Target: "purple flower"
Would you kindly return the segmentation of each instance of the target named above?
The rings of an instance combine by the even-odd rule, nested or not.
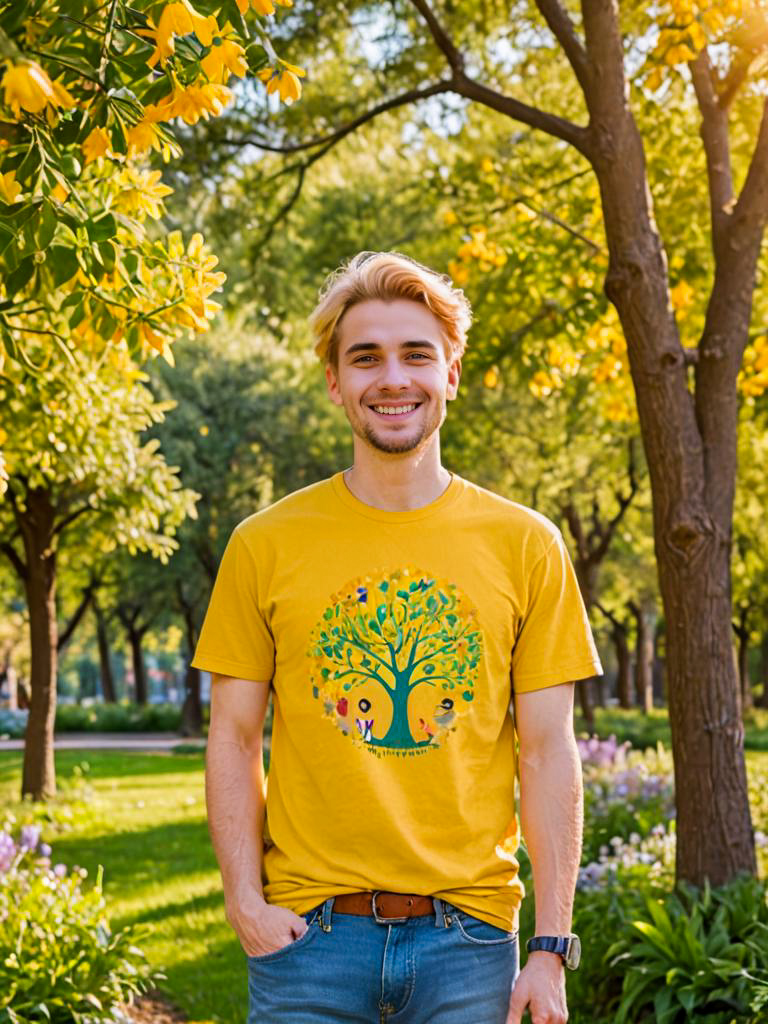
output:
[[[10,835],[4,831],[0,833],[0,871],[7,872],[10,868],[17,853],[16,845]]]
[[[21,852],[28,852],[33,850],[37,847],[41,837],[41,830],[40,826],[34,825],[26,825],[21,827],[20,846]]]
[[[50,846],[46,843],[40,843],[39,848],[39,854],[43,857],[50,857],[52,850]]]
[[[65,864],[61,863],[57,863],[53,868],[53,872],[56,877],[61,878],[65,877],[67,873],[67,868]]]

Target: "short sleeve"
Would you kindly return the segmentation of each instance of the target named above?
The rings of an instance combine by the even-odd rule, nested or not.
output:
[[[532,569],[528,582],[528,600],[521,627],[512,654],[512,683],[514,692],[527,692],[570,681],[588,678],[602,673],[602,669],[573,567],[560,532]]]
[[[231,536],[221,561],[192,665],[200,669],[214,673],[261,681],[271,680],[274,669],[274,640],[260,608],[257,595],[257,568],[252,554],[237,530]]]

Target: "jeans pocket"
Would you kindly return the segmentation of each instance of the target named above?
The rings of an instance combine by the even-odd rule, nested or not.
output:
[[[517,938],[517,932],[507,931],[462,911],[453,911],[460,935],[470,943],[480,945],[502,945],[514,943]]]
[[[246,954],[246,958],[249,964],[255,965],[272,961],[283,957],[301,947],[307,946],[320,930],[318,915],[314,911],[308,914],[303,915],[308,925],[307,929],[303,935],[277,950],[264,954],[253,956]]]

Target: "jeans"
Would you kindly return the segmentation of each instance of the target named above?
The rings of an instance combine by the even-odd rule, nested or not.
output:
[[[304,915],[309,927],[302,937],[276,952],[248,958],[249,1024],[329,1024],[333,1022],[433,1024],[505,1024],[511,990],[519,969],[517,933],[505,932],[434,898],[435,914],[415,917],[401,923],[383,924],[370,917],[332,913],[333,898]]]

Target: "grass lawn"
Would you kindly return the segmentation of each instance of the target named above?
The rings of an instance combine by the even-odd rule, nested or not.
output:
[[[52,806],[53,823],[43,825],[43,837],[53,848],[52,861],[81,866],[94,878],[99,865],[104,864],[104,889],[114,928],[142,922],[151,927],[151,935],[141,943],[152,964],[168,976],[158,985],[195,1021],[217,1021],[240,1024],[246,1019],[247,985],[242,951],[225,918],[219,875],[205,824],[202,754],[140,754],[100,751],[61,751],[56,754],[58,782],[64,793],[80,793],[80,797],[63,804],[62,813]],[[19,817],[30,812],[13,807],[20,788],[21,753],[0,752],[0,805],[11,805]]]
[[[158,986],[196,1022],[209,1021],[244,1024],[247,1004],[246,975],[242,951],[225,919],[219,876],[205,824],[202,754],[147,754],[62,751],[57,754],[57,772],[64,799],[38,811],[44,838],[53,848],[53,861],[82,866],[95,878],[98,865],[104,864],[104,886],[113,926],[141,923],[151,927],[150,936],[141,943],[153,966],[167,975]],[[0,752],[0,806],[10,806],[20,820],[31,820],[31,807],[16,804],[20,785],[21,753]],[[751,751],[747,755],[756,828],[768,829],[768,753]],[[527,900],[523,920],[533,916],[532,900]],[[762,851],[761,869],[766,874],[766,851]]]

